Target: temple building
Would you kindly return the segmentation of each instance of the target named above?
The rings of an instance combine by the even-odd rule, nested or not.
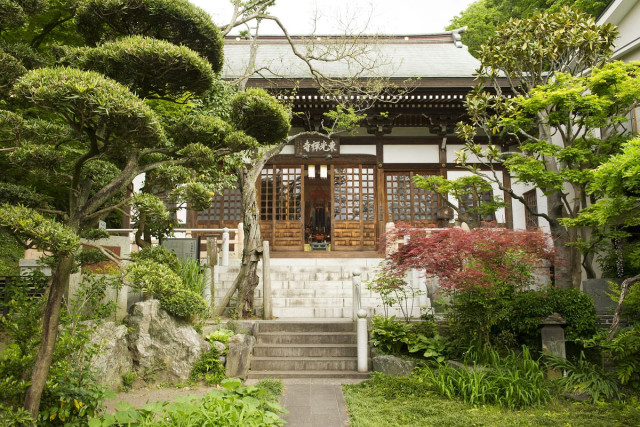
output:
[[[453,179],[469,173],[456,165],[456,153],[465,143],[455,135],[455,125],[465,117],[464,97],[476,83],[474,75],[479,63],[460,41],[460,30],[434,34],[384,37],[375,41],[376,68],[359,75],[364,79],[382,75],[388,85],[399,89],[372,104],[360,126],[354,132],[328,136],[302,136],[295,139],[267,164],[258,183],[262,238],[269,241],[274,254],[317,251],[374,253],[378,248],[378,239],[390,223],[407,223],[420,227],[446,227],[454,224],[455,218],[438,195],[415,186],[412,179],[416,175],[439,175]],[[310,130],[319,131],[327,112],[336,106],[331,97],[321,95],[306,63],[296,56],[286,37],[260,37],[257,42],[256,73],[249,77],[247,86],[264,88],[292,105],[294,114],[291,135]],[[236,228],[242,220],[241,197],[235,188],[215,197],[210,210],[189,213],[188,228]],[[225,41],[225,67],[222,78],[236,80],[243,78],[249,60],[250,40],[230,38]],[[493,220],[508,227],[524,228],[537,218],[526,218],[523,206],[517,201],[517,216],[511,207],[497,211]],[[350,65],[342,62],[313,61],[313,67],[326,76],[337,78],[350,75]],[[471,206],[492,198],[492,194],[483,194],[465,201]],[[304,52],[306,39],[298,37],[291,39],[299,51]],[[493,193],[511,201],[495,188]],[[505,174],[503,183],[510,186],[509,177]],[[538,198],[535,191],[527,197]],[[322,37],[313,41],[322,45]]]

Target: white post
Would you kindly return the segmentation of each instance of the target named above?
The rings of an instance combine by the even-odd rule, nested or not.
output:
[[[270,268],[269,241],[265,240],[263,243],[263,318],[266,320],[272,320],[272,298],[271,291]]]
[[[357,320],[357,314],[360,309],[361,302],[360,298],[361,298],[360,292],[361,292],[360,288],[361,280],[361,271],[357,269],[352,272],[352,283],[353,287],[352,294],[352,303],[353,309],[352,316],[353,320]]]
[[[363,373],[368,372],[368,341],[367,318],[367,310],[362,309],[357,312],[357,371]]]
[[[229,264],[229,231],[228,227],[223,229],[222,240],[222,249],[221,262],[222,266],[228,266]]]

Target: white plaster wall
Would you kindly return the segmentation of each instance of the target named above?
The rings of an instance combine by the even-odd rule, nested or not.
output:
[[[340,145],[340,155],[355,154],[372,155],[376,155],[376,145]]]
[[[473,175],[468,171],[447,171],[447,179],[454,180],[460,178],[464,176],[468,176]],[[505,214],[505,210],[506,209],[502,208],[495,212],[496,221],[500,223],[505,223],[506,221]],[[493,190],[493,196],[499,196],[504,197],[503,192],[499,188],[497,183],[491,183]],[[457,201],[450,194],[449,201],[453,204],[457,206]],[[499,181],[503,182],[502,172],[498,171],[497,173]],[[492,182],[487,177],[487,181]]]
[[[640,37],[640,6],[637,2],[618,24],[620,35],[619,39],[616,42],[616,47],[619,48],[624,46]]]
[[[437,163],[439,160],[439,147],[435,145],[408,145],[397,144],[399,145],[385,146],[383,148],[383,161],[386,163]]]
[[[456,163],[458,157],[456,153],[465,147],[461,144],[447,144],[446,149],[446,153],[447,163]],[[477,156],[471,154],[467,154],[467,162],[471,163],[475,163],[479,162]]]

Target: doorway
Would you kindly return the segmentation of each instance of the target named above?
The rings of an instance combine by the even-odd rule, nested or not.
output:
[[[323,178],[318,170],[319,166],[313,165],[309,165],[304,184],[304,215],[305,233],[304,235],[305,243],[312,250],[329,250],[331,242],[331,202],[332,198],[331,187],[331,182],[325,173]]]

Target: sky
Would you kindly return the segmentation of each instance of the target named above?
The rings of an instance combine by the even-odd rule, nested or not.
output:
[[[314,22],[318,22],[315,34],[341,34],[349,27],[353,33],[360,32],[382,34],[423,34],[443,31],[453,17],[465,9],[473,0],[276,0],[276,4],[270,10],[271,14],[278,17],[283,23],[290,34],[303,35],[312,33]],[[215,23],[219,25],[226,23],[230,18],[232,10],[229,0],[189,0],[194,4],[210,13]],[[262,23],[260,34],[281,34],[275,24]]]

